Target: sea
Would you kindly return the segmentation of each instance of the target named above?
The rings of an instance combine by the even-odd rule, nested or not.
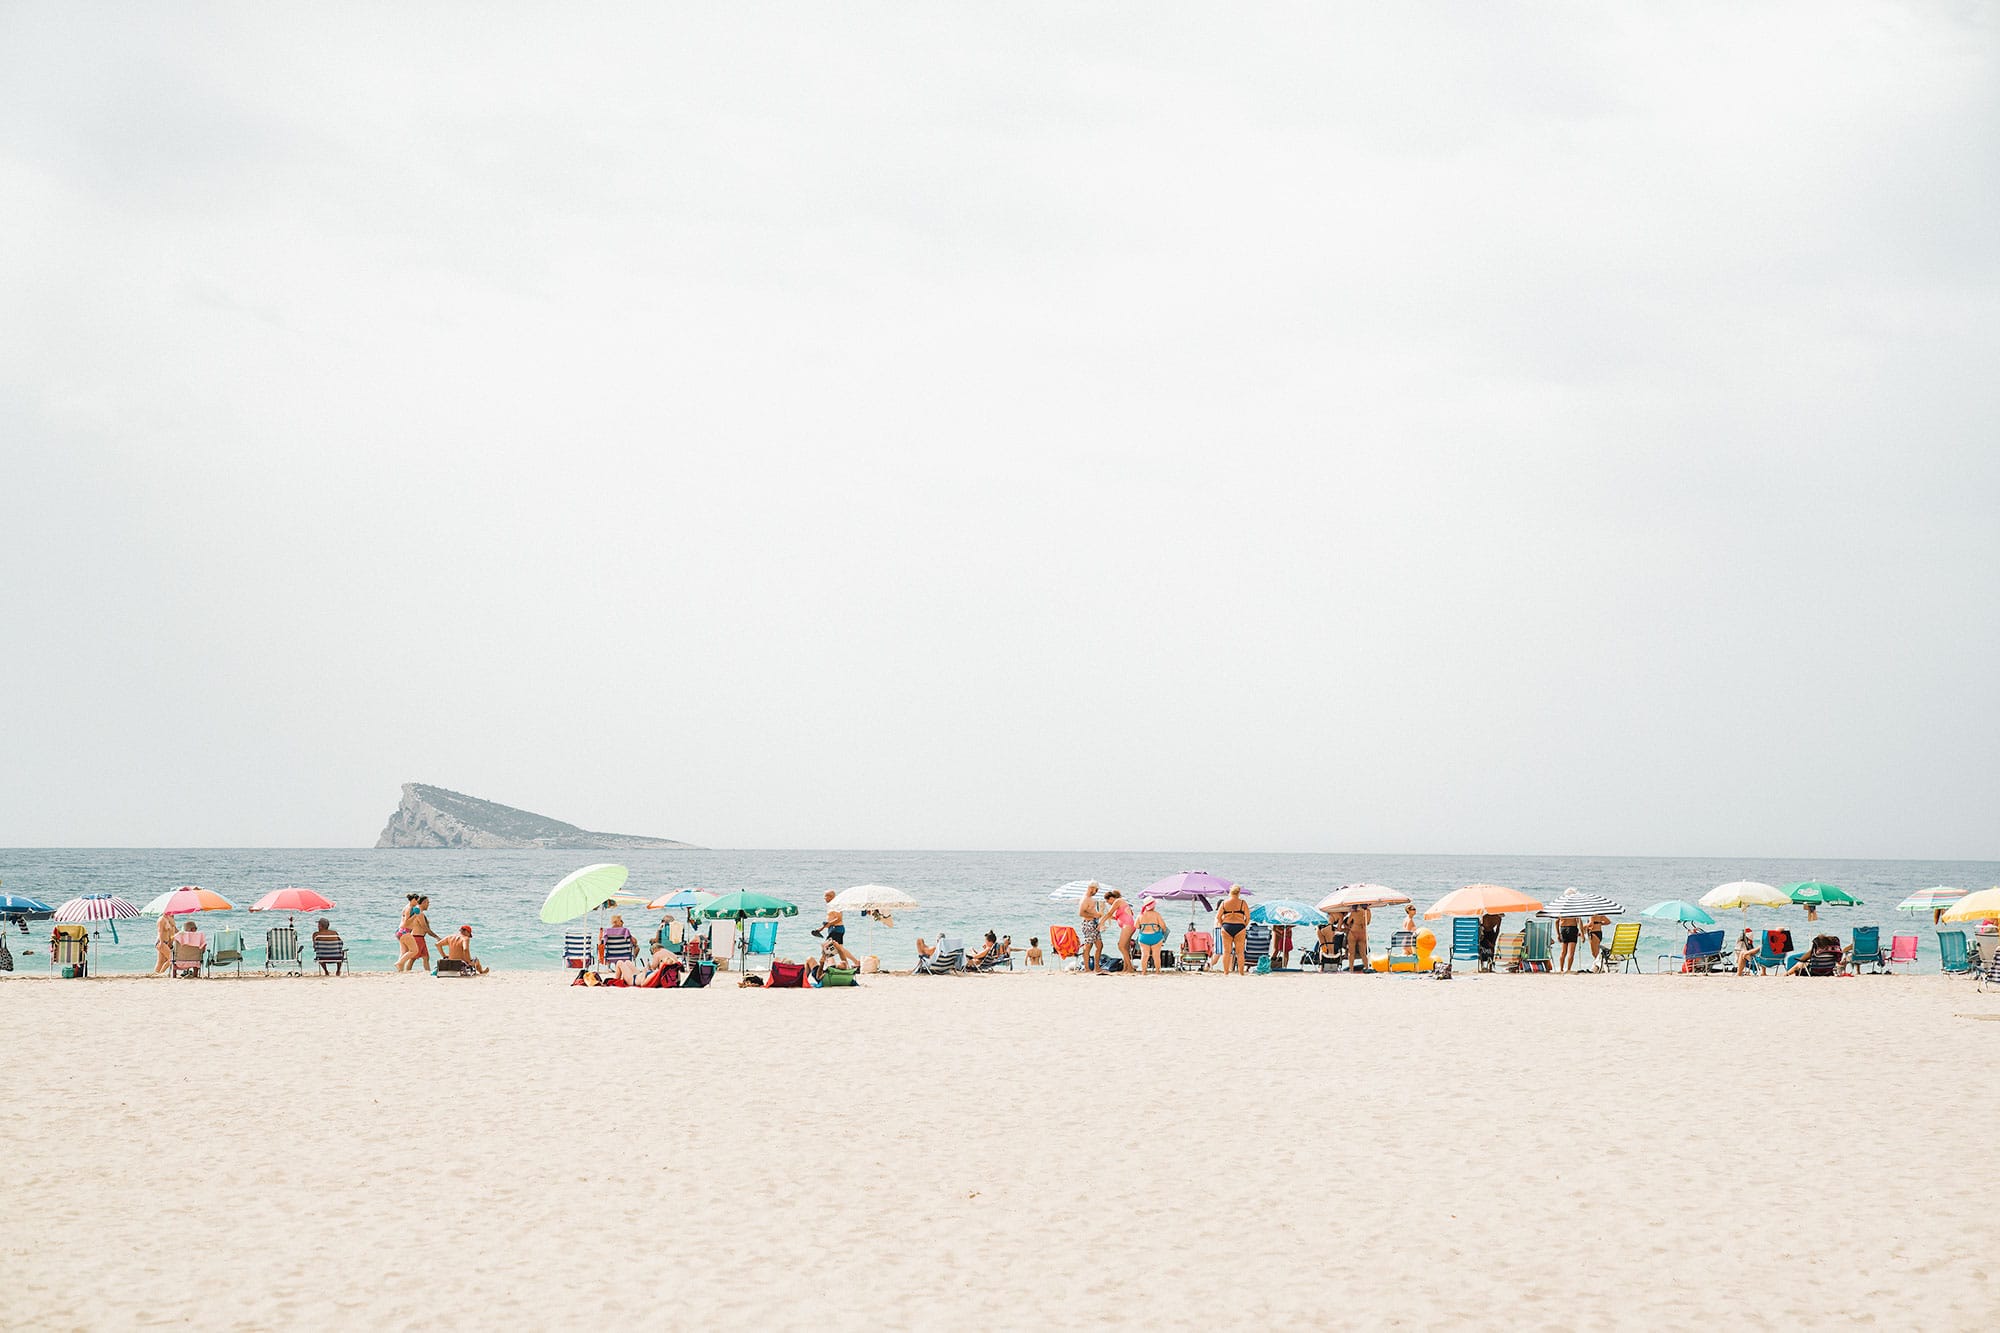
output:
[[[191,883],[214,891],[243,909],[269,890],[295,885],[312,888],[337,903],[330,915],[359,969],[387,969],[398,956],[395,934],[407,892],[429,894],[433,926],[441,932],[472,925],[476,955],[497,970],[560,972],[564,927],[542,924],[538,909],[563,875],[595,860],[614,860],[630,868],[629,890],[656,898],[681,888],[769,893],[798,904],[799,915],[779,925],[778,956],[800,959],[819,947],[807,931],[819,922],[824,891],[881,883],[907,892],[920,906],[895,915],[893,925],[850,920],[848,945],[894,969],[912,966],[917,935],[979,937],[990,928],[1022,947],[1074,918],[1074,906],[1049,897],[1064,882],[1090,878],[1133,894],[1176,871],[1205,870],[1241,883],[1254,897],[1317,900],[1343,883],[1378,882],[1410,894],[1421,908],[1461,884],[1486,881],[1549,896],[1571,887],[1607,894],[1633,913],[1668,898],[1692,901],[1719,883],[1747,878],[1781,886],[1813,878],[1839,885],[1863,901],[1859,907],[1822,909],[1819,927],[1807,926],[1802,908],[1716,914],[1729,930],[1785,925],[1797,934],[1878,924],[1885,949],[1895,932],[1919,936],[1919,972],[1938,970],[1939,953],[1930,913],[1899,912],[1895,906],[1914,890],[1942,884],[1972,890],[2000,883],[2000,862],[1238,853],[776,850],[632,851],[605,855],[548,850],[310,849],[0,849],[0,889],[57,903],[87,893],[116,892],[140,906],[167,889]],[[91,955],[98,973],[152,971],[155,955],[150,918],[97,926]],[[48,968],[48,924],[6,934],[20,974]],[[204,925],[242,929],[255,970],[271,913],[206,913]],[[1684,931],[1672,923],[1646,921],[1640,954],[1645,971],[1660,966],[1655,955],[1679,952]],[[1379,952],[1401,911],[1378,910],[1370,941]],[[627,910],[627,925],[648,936],[661,913]],[[1192,905],[1170,904],[1164,913],[1175,924]]]

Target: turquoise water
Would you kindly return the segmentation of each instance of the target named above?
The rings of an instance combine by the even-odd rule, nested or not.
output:
[[[361,969],[387,969],[395,960],[394,934],[405,892],[430,894],[436,929],[474,926],[476,952],[491,965],[512,970],[558,968],[562,929],[538,921],[539,904],[560,876],[595,859],[617,859],[631,868],[630,889],[656,896],[681,887],[766,891],[800,904],[800,917],[780,923],[779,953],[796,959],[817,946],[806,932],[817,921],[822,892],[867,882],[906,890],[922,904],[887,928],[852,927],[849,946],[879,953],[889,968],[911,965],[915,933],[973,936],[992,928],[1022,944],[1073,917],[1073,908],[1049,901],[1048,892],[1069,879],[1094,878],[1132,893],[1177,870],[1204,869],[1238,880],[1259,896],[1316,900],[1341,883],[1372,880],[1409,892],[1422,906],[1463,883],[1485,881],[1531,890],[1575,888],[1604,892],[1635,910],[1665,898],[1695,899],[1718,883],[1745,878],[1779,885],[1816,878],[1842,886],[1866,902],[1860,909],[1825,909],[1820,923],[1846,936],[1853,924],[1879,924],[1885,944],[1896,931],[1920,935],[1922,971],[1936,971],[1938,952],[1928,914],[1898,913],[1893,906],[1914,889],[1942,884],[1977,890],[2000,882],[2000,862],[1717,860],[1713,859],[1100,852],[734,851],[633,852],[614,858],[574,852],[315,849],[0,849],[0,888],[57,902],[87,892],[116,892],[141,905],[169,887],[196,883],[242,905],[287,884],[314,888],[339,904],[330,914]],[[120,943],[102,929],[92,951],[100,971],[152,971],[151,920],[119,922]],[[47,925],[8,934],[21,973],[46,969]],[[1640,956],[1651,971],[1656,952],[1679,950],[1681,928],[1647,921]],[[264,916],[240,911],[208,917],[243,930],[260,960]],[[1780,924],[1809,933],[1802,911],[1749,912],[1752,927]],[[1378,911],[1373,942],[1379,949],[1396,914]],[[636,930],[658,918],[642,909],[626,916]],[[1734,934],[1744,914],[1719,917]],[[1168,907],[1169,921],[1179,922],[1183,908]]]

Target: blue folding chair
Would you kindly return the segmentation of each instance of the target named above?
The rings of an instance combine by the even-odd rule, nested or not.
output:
[[[1884,970],[1883,957],[1880,946],[1878,926],[1854,926],[1852,948],[1849,961],[1851,968],[1858,970],[1865,963],[1879,971]]]
[[[772,957],[775,953],[777,931],[779,923],[775,920],[750,921],[746,934],[745,951],[745,971],[749,971],[749,960],[757,956]]]
[[[1962,975],[1972,971],[1965,933],[1961,931],[1938,931],[1938,939],[1941,955],[1941,968],[1944,973]]]
[[[1452,923],[1452,939],[1450,956],[1454,969],[1462,962],[1476,966],[1480,962],[1479,953],[1480,919],[1475,917],[1454,917]]]
[[[1760,972],[1783,971],[1788,963],[1790,931],[1765,929],[1761,933],[1759,951],[1753,963]]]

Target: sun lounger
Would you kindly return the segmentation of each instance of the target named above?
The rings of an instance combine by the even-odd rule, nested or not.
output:
[[[208,969],[211,975],[218,967],[233,966],[240,976],[244,956],[242,936],[238,930],[220,929],[210,938],[208,964]]]
[[[1179,970],[1205,970],[1213,958],[1214,946],[1212,933],[1190,930],[1185,933],[1177,963]]]
[[[1637,955],[1642,923],[1620,923],[1614,927],[1610,946],[1603,962],[1607,973],[1615,968],[1619,970],[1641,970]]]
[[[439,977],[474,977],[482,975],[466,961],[450,958],[440,958],[433,970],[433,975]]]
[[[1890,950],[1884,960],[1885,967],[1891,970],[1897,965],[1913,966],[1918,958],[1920,939],[1918,935],[1897,935],[1892,938]]]
[[[277,967],[290,966],[301,971],[303,967],[302,951],[296,927],[288,925],[269,929],[266,935],[266,954],[263,970],[268,972]]]
[[[207,957],[205,946],[200,945],[174,943],[170,968],[170,977],[200,977]]]
[[[1948,975],[1961,975],[1972,971],[1972,965],[1969,959],[1965,932],[1958,930],[1944,931],[1937,931],[1941,957],[1941,971]]]
[[[1387,952],[1387,970],[1391,972],[1402,971],[1418,971],[1419,955],[1415,931],[1397,930],[1392,933]]]
[[[1454,917],[1452,921],[1452,931],[1449,957],[1455,969],[1461,964],[1471,965],[1476,971],[1480,962],[1480,920],[1476,917]]]
[[[66,923],[55,926],[52,934],[50,956],[50,966],[58,975],[76,978],[86,977],[88,969],[87,957],[89,944],[86,926],[80,923]]]
[[[963,971],[965,956],[962,941],[946,936],[940,942],[935,952],[927,958],[920,956],[915,970],[917,974],[930,975],[946,975]]]
[[[1531,920],[1525,925],[1521,968],[1523,972],[1548,972],[1552,971],[1553,925],[1550,921]]]
[[[1525,947],[1525,932],[1516,932],[1501,935],[1497,938],[1493,963],[1493,971],[1505,973],[1522,971],[1522,959]]]
[[[1877,972],[1886,971],[1879,941],[1879,926],[1854,926],[1852,933],[1852,947],[1849,957],[1849,966],[1857,973],[1864,964],[1870,965]]]

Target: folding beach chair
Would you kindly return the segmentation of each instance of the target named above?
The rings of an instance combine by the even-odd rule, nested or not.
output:
[[[1525,932],[1514,932],[1497,937],[1493,967],[1496,972],[1510,973],[1522,970],[1522,959],[1525,947]]]
[[[88,971],[87,956],[89,944],[87,928],[83,923],[66,923],[54,926],[51,939],[50,966],[57,974],[75,978],[85,977]]]
[[[1879,926],[1854,926],[1852,933],[1852,947],[1849,959],[1851,968],[1858,973],[1863,964],[1869,965],[1877,972],[1886,971],[1879,942]]]
[[[1811,953],[1806,960],[1804,975],[1814,977],[1831,977],[1838,976],[1842,969],[1842,955],[1837,952]]]
[[[1454,917],[1452,923],[1452,942],[1449,956],[1455,968],[1461,963],[1470,964],[1476,969],[1479,963],[1480,921],[1475,917]]]
[[[1523,972],[1550,972],[1552,968],[1553,924],[1547,921],[1530,920],[1525,926],[1521,968]]]
[[[1890,951],[1884,960],[1885,967],[1891,970],[1897,965],[1911,966],[1917,962],[1920,939],[1918,935],[1897,935],[1892,938]]]
[[[172,947],[172,959],[170,966],[170,977],[200,977],[207,957],[205,946],[175,943]]]
[[[315,936],[311,942],[315,963],[336,967],[336,973],[344,971],[346,952],[344,941],[337,937],[330,939],[321,939]]]
[[[1972,971],[1972,965],[1969,959],[1965,933],[1959,930],[1945,931],[1937,931],[1941,957],[1941,971],[1948,975],[1961,975]]]
[[[1614,928],[1610,946],[1603,963],[1607,972],[1617,968],[1621,970],[1641,970],[1637,955],[1642,923],[1619,923]]]
[[[233,929],[216,930],[210,938],[208,964],[208,969],[211,975],[218,967],[233,966],[240,975],[244,958],[243,944],[241,932]]]
[[[601,956],[605,966],[614,966],[617,962],[637,960],[637,939],[627,929],[614,934],[611,927],[600,934]]]
[[[1321,973],[1343,970],[1347,965],[1346,938],[1344,933],[1336,931],[1330,944],[1314,946],[1314,958]]]
[[[1013,970],[1013,958],[1011,945],[1008,939],[1003,939],[995,944],[978,966],[978,971]]]
[[[1996,948],[1986,966],[1977,973],[1976,988],[1983,991],[1989,988],[2000,988],[2000,948]]]
[[[747,923],[744,941],[744,971],[748,973],[754,959],[761,956],[769,960],[775,955],[777,934],[779,922],[775,920],[756,920]]]
[[[1068,925],[1057,924],[1049,927],[1048,932],[1051,950],[1059,960],[1068,960],[1077,958],[1081,952],[1080,938],[1075,928]]]
[[[947,975],[962,971],[964,966],[964,950],[962,941],[952,937],[942,937],[934,954],[927,958],[920,956],[915,970],[918,975]]]
[[[1213,936],[1210,932],[1195,931],[1191,928],[1185,933],[1177,962],[1178,970],[1204,971],[1212,960],[1214,952]]]
[[[292,925],[270,928],[266,935],[266,954],[263,970],[268,973],[276,967],[290,966],[302,972],[303,966],[302,950],[296,928]]]
[[[1753,962],[1760,972],[1781,971],[1786,967],[1791,948],[1790,931],[1783,929],[1767,929],[1761,932],[1759,951]]]
[[[1416,933],[1408,930],[1399,930],[1392,933],[1387,952],[1387,971],[1394,972],[1404,970],[1414,972],[1418,970],[1419,962]]]
[[[1272,931],[1270,925],[1260,922],[1251,922],[1246,931],[1244,956],[1246,967],[1254,970],[1260,961],[1271,957]]]

